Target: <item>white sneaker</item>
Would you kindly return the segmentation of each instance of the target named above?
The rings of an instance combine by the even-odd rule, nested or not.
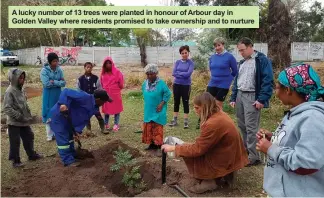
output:
[[[53,137],[47,137],[47,140],[48,142],[53,141]]]

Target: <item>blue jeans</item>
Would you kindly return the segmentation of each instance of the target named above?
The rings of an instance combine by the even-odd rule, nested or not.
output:
[[[115,114],[114,117],[114,123],[115,125],[119,125],[120,115],[121,114]],[[109,114],[105,114],[105,118],[104,119],[105,125],[108,125],[109,123]]]

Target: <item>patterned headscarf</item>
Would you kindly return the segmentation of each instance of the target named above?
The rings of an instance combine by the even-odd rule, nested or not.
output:
[[[279,74],[278,79],[279,83],[294,90],[298,93],[302,94],[306,96],[306,101],[315,101],[324,95],[324,87],[321,86],[321,83],[320,78],[313,68],[308,64],[302,63],[298,63],[289,67],[284,70]]]

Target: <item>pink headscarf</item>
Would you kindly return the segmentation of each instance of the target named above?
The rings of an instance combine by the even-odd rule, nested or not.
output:
[[[101,73],[102,76],[105,72],[105,65],[106,61],[110,60],[109,61],[111,62],[112,66],[112,74],[115,75],[119,75],[120,71],[121,70],[117,69],[111,57],[108,56],[104,59]]]

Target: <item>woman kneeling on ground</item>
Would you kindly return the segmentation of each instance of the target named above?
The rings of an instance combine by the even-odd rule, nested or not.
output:
[[[148,64],[145,68],[145,72],[147,76],[147,80],[145,80],[142,86],[142,91],[144,98],[144,122],[143,127],[142,142],[150,146],[145,150],[156,150],[160,149],[160,148],[163,143],[163,127],[167,121],[167,102],[169,101],[171,94],[170,90],[165,82],[157,76],[158,72],[158,67],[154,64]]]
[[[257,149],[268,155],[267,163],[264,170],[264,188],[270,197],[324,197],[324,129],[323,125],[324,117],[324,103],[320,101],[315,101],[324,96],[324,87],[321,86],[319,77],[310,65],[300,63],[287,68],[278,75],[278,82],[276,85],[276,94],[283,104],[293,107],[286,114],[278,128],[273,134],[266,130],[262,129],[256,134],[259,141],[257,144]]]
[[[194,110],[201,120],[201,133],[200,135],[193,144],[184,143],[184,144],[175,146],[164,144],[161,149],[165,152],[170,152],[175,151],[176,156],[183,158],[191,175],[200,182],[189,189],[191,192],[200,194],[209,191],[217,189],[217,187],[225,184],[232,185],[234,180],[235,171],[236,171],[244,167],[248,162],[247,154],[244,147],[242,140],[238,132],[232,119],[217,106],[215,98],[209,93],[206,92],[201,95],[197,96],[194,101]]]

